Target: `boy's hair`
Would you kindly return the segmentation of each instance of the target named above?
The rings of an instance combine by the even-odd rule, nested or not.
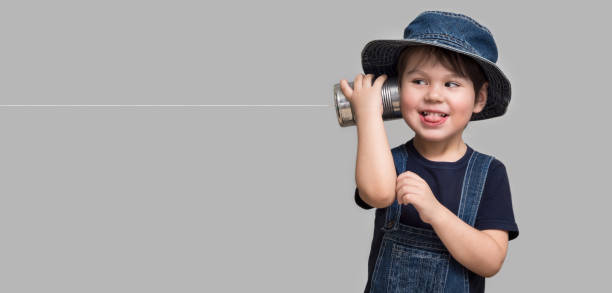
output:
[[[471,58],[465,55],[439,47],[426,45],[419,45],[408,47],[401,52],[397,65],[397,69],[399,80],[400,80],[399,85],[401,88],[401,78],[403,75],[407,65],[406,63],[411,55],[420,52],[425,57],[418,62],[417,66],[433,57],[435,61],[440,62],[443,66],[461,76],[469,78],[473,82],[475,94],[475,100],[479,90],[487,80],[481,67]]]

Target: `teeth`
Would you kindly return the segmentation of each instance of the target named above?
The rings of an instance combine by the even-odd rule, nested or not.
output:
[[[424,116],[430,115],[430,114],[439,116],[444,117],[449,116],[446,114],[440,113],[424,112],[426,111],[422,112]]]

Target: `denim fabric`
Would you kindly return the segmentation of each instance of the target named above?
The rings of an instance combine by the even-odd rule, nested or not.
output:
[[[497,48],[491,32],[486,28],[467,16],[455,13],[436,11],[430,11],[420,15],[408,26],[404,29],[404,39],[430,40],[435,43],[440,43],[453,48],[461,52],[466,52],[483,57],[493,63],[496,63],[498,56]]]
[[[382,228],[384,234],[372,277],[370,293],[385,292],[438,292],[445,293],[452,292],[469,293],[469,274],[473,274],[454,259],[433,230],[414,227],[400,223],[401,206],[396,199],[391,206],[387,207],[385,213],[385,222]],[[489,166],[494,157],[474,151],[469,160],[463,182],[458,217],[472,227],[474,224]],[[404,144],[392,150],[396,171],[398,175],[406,171],[406,158],[408,154]]]

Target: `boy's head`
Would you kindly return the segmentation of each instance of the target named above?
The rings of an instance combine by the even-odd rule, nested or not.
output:
[[[497,47],[490,31],[470,17],[457,13],[438,11],[427,11],[418,15],[404,30],[404,39],[398,40],[375,40],[368,43],[362,51],[361,57],[364,73],[377,75],[386,74],[391,77],[396,76],[400,78],[400,88],[404,93],[407,84],[401,81],[405,78],[405,73],[419,66],[437,65],[436,70],[440,69],[467,79],[467,83],[472,85],[472,100],[476,105],[480,102],[479,97],[486,96],[486,103],[480,111],[475,111],[469,120],[479,120],[491,118],[503,115],[506,111],[511,95],[510,82],[496,65],[497,57]],[[484,95],[479,94],[484,90]]]
[[[398,81],[400,92],[402,117],[418,136],[423,136],[432,141],[442,141],[460,137],[474,114],[482,111],[487,101],[488,82],[479,65],[469,57],[435,46],[421,45],[423,46],[412,46],[402,51],[397,63]]]

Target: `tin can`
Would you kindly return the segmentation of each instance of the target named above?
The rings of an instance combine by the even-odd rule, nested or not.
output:
[[[381,91],[383,111],[382,118],[384,121],[402,118],[400,107],[400,98],[397,77],[388,77],[382,86]],[[354,112],[350,103],[343,94],[339,83],[334,85],[333,92],[334,105],[335,105],[338,121],[341,127],[345,127],[353,125],[356,125]],[[349,82],[350,87],[353,88],[353,82]]]

